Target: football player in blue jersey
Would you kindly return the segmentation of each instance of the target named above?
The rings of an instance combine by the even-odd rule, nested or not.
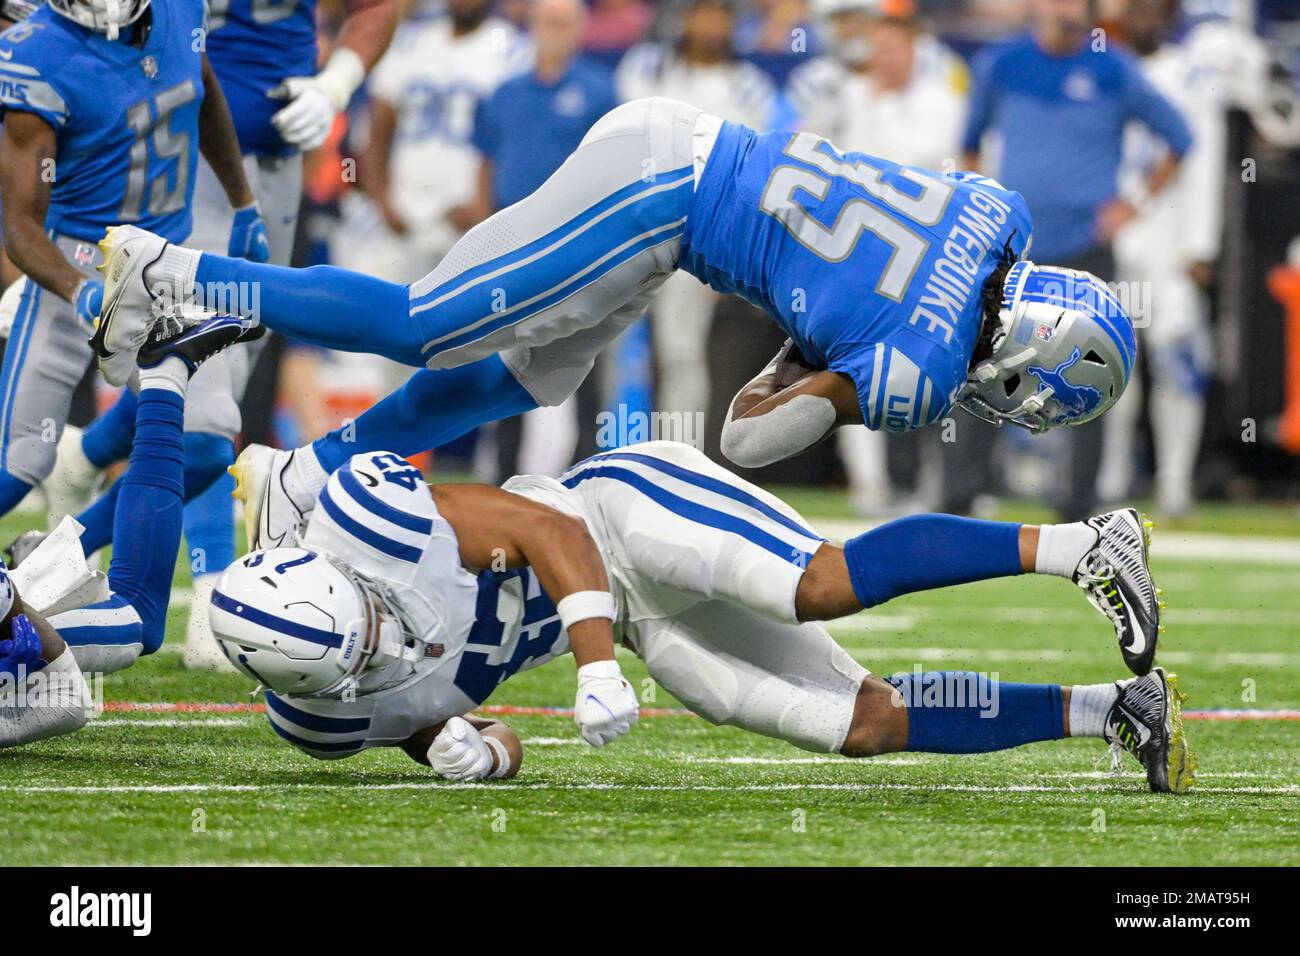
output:
[[[134,344],[152,325],[158,286],[190,303],[240,282],[259,288],[257,318],[272,328],[332,348],[374,352],[425,369],[343,432],[291,453],[251,445],[235,465],[253,547],[275,546],[297,529],[327,477],[359,448],[423,451],[480,423],[567,399],[589,372],[597,354],[639,316],[667,275],[682,267],[721,292],[737,292],[765,309],[793,341],[790,350],[736,397],[723,434],[723,451],[738,464],[757,465],[794,455],[848,422],[899,432],[934,422],[956,405],[989,420],[1040,430],[1090,420],[1114,404],[1126,385],[1137,352],[1132,322],[1106,286],[1089,274],[1024,261],[1033,227],[1022,197],[978,175],[936,173],[837,148],[809,133],[758,133],[676,101],[650,98],[623,105],[598,122],[565,164],[536,192],[469,231],[432,274],[406,287],[327,267],[291,271],[182,249],[135,226],[111,230],[101,245],[110,268],[99,360],[107,376],[120,379],[131,366]],[[1159,614],[1155,593],[1128,596],[1121,611],[1108,596],[1123,575],[1111,569],[1077,578],[1099,602],[1111,607],[1130,667],[1149,668]],[[1124,520],[1124,562],[1146,561],[1135,519]],[[1061,527],[1094,539],[1112,524],[1108,517]]]
[[[94,355],[88,341],[103,298],[95,240],[106,224],[127,219],[180,242],[191,232],[190,202],[199,152],[215,172],[231,210],[226,252],[265,259],[265,228],[242,166],[229,109],[202,49],[204,10],[201,0],[110,2],[106,0],[51,0],[0,35],[0,110],[4,117],[0,147],[0,178],[7,252],[26,276],[0,379],[0,513],[7,512],[50,473],[73,391]],[[215,436],[191,426],[187,434],[187,494],[199,492],[221,474],[224,461],[207,453]],[[111,536],[112,492],[106,521],[92,550]]]
[[[386,49],[397,19],[395,0],[350,0],[333,49],[319,73],[314,0],[218,0],[209,4],[205,51],[229,103],[248,181],[266,223],[266,261],[284,265],[290,261],[301,198],[304,153],[319,147],[366,74]],[[214,574],[235,558],[234,516],[229,496],[234,482],[223,472],[235,459],[235,439],[241,428],[239,405],[264,339],[256,345],[228,351],[206,365],[193,381],[186,417],[187,430],[204,435],[202,447],[191,448],[191,455],[210,462],[218,478],[186,505],[184,534],[196,579],[184,660],[188,666],[220,666],[225,663],[206,634],[206,600]],[[135,422],[135,395],[128,391],[84,433],[69,427],[61,440],[53,471],[43,485],[54,515],[80,511],[87,504],[104,468],[128,455]],[[195,173],[192,207],[194,224],[187,243],[205,251],[226,254],[233,216],[221,184],[210,165],[200,157]],[[110,496],[80,515],[88,552],[111,539],[115,510]]]

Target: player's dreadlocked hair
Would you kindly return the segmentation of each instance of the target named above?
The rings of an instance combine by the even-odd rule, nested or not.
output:
[[[994,338],[1000,330],[1000,314],[1004,285],[1007,274],[1017,260],[1009,238],[1003,249],[1001,258],[984,284],[981,291],[983,320],[970,362],[972,368],[992,355]]]

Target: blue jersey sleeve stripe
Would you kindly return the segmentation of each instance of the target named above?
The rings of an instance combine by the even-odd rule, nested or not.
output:
[[[342,637],[332,632],[295,622],[234,600],[219,591],[214,591],[211,600],[212,606],[260,626],[294,637],[335,648],[341,646]]]
[[[813,555],[789,544],[746,520],[685,499],[657,486],[640,474],[621,467],[602,465],[595,465],[562,481],[566,487],[573,488],[589,479],[600,478],[619,481],[632,487],[669,511],[695,523],[739,536],[777,557],[804,568]]]
[[[432,519],[422,517],[393,507],[367,490],[348,466],[336,472],[341,485],[354,501],[388,523],[412,532],[423,534],[431,533],[433,525]]]
[[[888,385],[894,349],[890,347],[878,347],[879,360],[876,367],[876,379],[873,384],[876,390],[875,413],[875,420],[872,427],[877,429],[881,427],[885,417],[888,395]]]
[[[266,692],[265,697],[268,708],[283,718],[305,729],[320,733],[347,734],[365,733],[369,730],[372,720],[368,717],[332,717],[314,714],[292,706],[288,701],[271,692]]]
[[[421,549],[395,540],[366,527],[343,511],[333,499],[327,485],[321,492],[318,499],[319,503],[327,515],[346,532],[362,542],[389,556],[412,563],[418,563],[423,553]]]
[[[688,483],[731,499],[756,511],[796,533],[814,540],[824,540],[824,538],[745,490],[716,478],[696,472],[652,456],[628,452],[617,451],[595,456],[587,461],[629,460],[642,464]]]

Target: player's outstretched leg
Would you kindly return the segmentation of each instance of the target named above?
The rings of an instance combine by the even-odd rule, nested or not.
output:
[[[134,358],[161,315],[186,304],[256,319],[267,328],[332,349],[379,354],[416,367],[424,365],[420,350],[425,341],[409,313],[407,287],[329,266],[295,269],[206,254],[168,243],[159,236],[133,226],[111,228],[99,245],[104,255],[105,288],[104,305],[92,343],[105,376],[116,385],[124,383],[134,368]]]
[[[847,756],[862,757],[901,751],[959,754],[990,752],[1063,737],[1100,737],[1110,744],[1117,769],[1121,750],[1129,753],[1142,764],[1152,791],[1184,793],[1192,784],[1195,761],[1184,732],[1181,709],[1184,696],[1178,691],[1176,677],[1157,667],[1147,675],[1105,684],[1065,686],[1001,682],[973,672],[949,671],[897,675],[886,680],[870,677],[863,684],[855,705],[852,725],[841,751]]]
[[[848,541],[843,549],[824,545],[809,562],[797,595],[800,620],[827,620],[877,606],[903,594],[1030,572],[1058,575],[1076,583],[1111,622],[1127,666],[1137,675],[1149,672],[1155,657],[1161,604],[1149,567],[1149,526],[1134,509],[1126,508],[1070,524],[1035,526],[986,521],[936,514],[912,516],[887,523]]]

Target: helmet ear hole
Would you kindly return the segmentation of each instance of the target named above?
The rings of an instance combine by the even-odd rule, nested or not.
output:
[[[1089,350],[1083,357],[1083,361],[1100,366],[1105,366],[1105,360],[1094,350]]]
[[[1020,376],[1017,372],[1003,382],[1005,393],[1008,398],[1015,394],[1020,385]]]

